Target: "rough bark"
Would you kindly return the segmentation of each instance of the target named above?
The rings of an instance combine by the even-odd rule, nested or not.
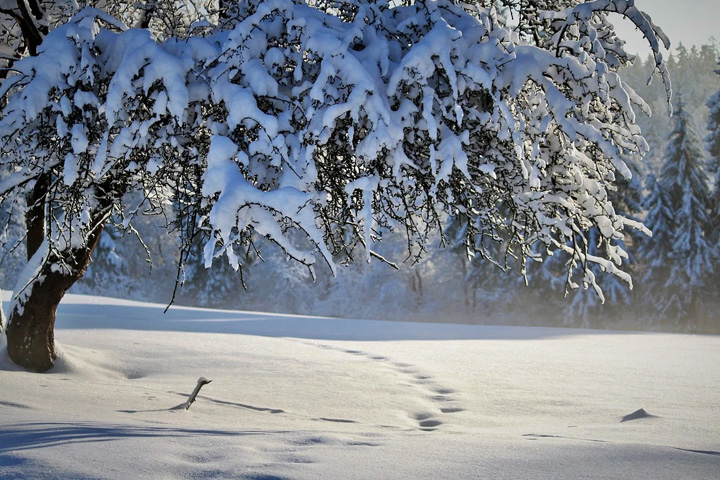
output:
[[[90,262],[92,253],[100,237],[102,226],[98,226],[90,235],[85,247],[66,252],[64,263],[68,268],[57,269],[57,265],[61,264],[58,259],[51,256],[44,264],[37,279],[29,287],[31,291],[22,305],[16,305],[11,312],[7,329],[8,353],[12,361],[30,371],[44,372],[52,368],[57,356],[54,337],[54,330],[57,308],[65,293],[73,284],[83,276]]]
[[[45,199],[50,181],[50,176],[47,172],[39,177],[35,185],[27,197],[27,202],[28,208],[25,216],[27,228],[26,246],[28,262],[32,258],[42,244],[45,239],[46,229],[46,208]]]
[[[2,297],[2,291],[0,288],[0,334],[1,336],[4,332],[6,324],[6,318],[3,305],[2,304],[1,295]]]

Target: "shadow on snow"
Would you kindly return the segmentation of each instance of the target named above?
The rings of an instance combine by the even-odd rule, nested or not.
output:
[[[200,429],[172,428],[155,426],[142,427],[117,424],[101,425],[86,423],[24,423],[20,424],[7,424],[0,428],[0,466],[10,466],[6,462],[14,459],[5,455],[24,450],[53,447],[71,442],[78,443],[107,442],[127,438],[155,438],[159,437],[170,438],[209,436],[221,437],[230,436],[265,435],[283,434],[288,432],[260,431],[231,431]]]
[[[436,340],[528,340],[579,335],[606,334],[638,334],[630,332],[616,332],[538,327],[518,327],[438,323],[343,319],[234,311],[172,307],[166,314],[162,305],[140,304],[105,305],[66,302],[59,306],[56,326],[60,329],[122,329],[126,330],[237,334],[270,337],[282,337],[317,340],[381,341]]]

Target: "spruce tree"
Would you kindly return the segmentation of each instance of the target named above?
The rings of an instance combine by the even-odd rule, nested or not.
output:
[[[650,196],[647,224],[655,232],[654,247],[647,248],[645,258],[650,259],[649,298],[656,298],[655,305],[666,318],[673,319],[677,327],[681,325],[692,330],[702,313],[702,304],[707,292],[708,278],[712,271],[712,247],[707,236],[709,228],[709,193],[704,168],[704,153],[691,116],[687,112],[681,98],[675,106],[675,121],[673,130],[669,136],[660,177]],[[655,290],[661,284],[664,292]]]
[[[714,177],[714,182],[711,194],[711,211],[710,215],[711,221],[711,238],[717,248],[720,249],[720,89],[706,102],[709,110],[707,129],[710,133],[706,138],[707,146],[707,151],[709,155],[707,169],[710,175]],[[720,74],[720,70],[716,70],[716,73]]]
[[[715,285],[720,279],[720,89],[715,94],[710,97],[706,104],[709,109],[707,125],[707,129],[710,133],[706,138],[707,145],[708,161],[707,170],[709,174],[714,180],[710,197],[710,226],[709,237],[714,249]],[[720,68],[714,72],[720,75]]]
[[[675,229],[674,213],[669,193],[652,173],[645,181],[648,193],[644,201],[644,206],[647,211],[645,222],[646,226],[652,231],[652,238],[647,238],[642,241],[639,248],[639,256],[644,261],[645,270],[642,281],[645,300],[658,299],[664,295],[664,286],[669,274],[669,267],[671,263],[672,233]]]

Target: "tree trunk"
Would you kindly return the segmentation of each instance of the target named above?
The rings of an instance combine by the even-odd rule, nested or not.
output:
[[[57,308],[65,293],[73,284],[83,276],[91,260],[91,254],[97,243],[103,228],[99,226],[90,234],[85,247],[68,251],[61,261],[52,255],[44,263],[37,278],[27,287],[30,291],[22,302],[16,302],[9,316],[7,331],[8,353],[12,361],[30,371],[44,372],[52,368],[57,355],[54,338],[54,328]],[[57,267],[63,265],[62,269]]]
[[[0,288],[0,334],[1,336],[4,332],[6,324],[6,318],[3,305],[2,304],[2,291]]]

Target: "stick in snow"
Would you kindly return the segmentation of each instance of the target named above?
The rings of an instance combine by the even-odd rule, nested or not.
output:
[[[190,408],[191,404],[195,402],[196,397],[203,386],[212,382],[204,377],[200,377],[197,382],[197,385],[184,405],[186,411]]]

